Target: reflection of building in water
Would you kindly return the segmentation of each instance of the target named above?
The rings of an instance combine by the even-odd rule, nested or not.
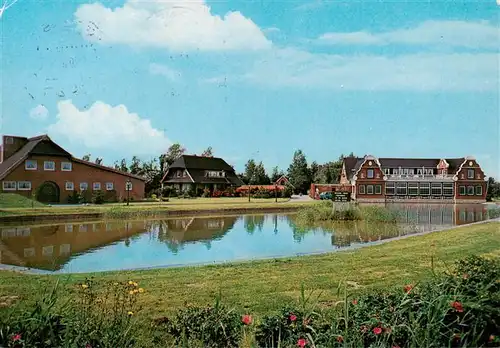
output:
[[[121,221],[113,221],[111,222],[73,223],[54,225],[19,227],[7,227],[0,229],[0,263],[34,268],[56,270],[60,268],[70,260],[72,254],[79,254],[123,239],[145,231],[146,224],[142,221],[125,222]]]
[[[331,240],[332,245],[338,247],[346,247],[356,243],[365,243],[398,237],[410,234],[426,232],[444,228],[450,228],[456,225],[461,225],[484,220],[488,218],[487,208],[481,204],[463,205],[441,205],[431,204],[425,205],[395,204],[387,207],[400,212],[399,224],[381,223],[368,223],[363,221],[340,223],[334,225]]]
[[[207,248],[210,248],[210,241],[222,238],[228,231],[232,229],[238,218],[237,216],[220,216],[222,217],[198,218],[193,217],[189,218],[172,219],[159,221],[158,231],[158,239],[166,244],[171,251],[176,252],[181,249],[184,244],[200,241],[205,241]]]

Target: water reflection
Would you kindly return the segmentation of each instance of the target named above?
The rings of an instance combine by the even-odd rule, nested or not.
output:
[[[286,215],[280,214],[211,217],[205,218],[199,217],[138,221],[93,221],[72,223],[1,227],[0,250],[0,263],[61,272],[84,272],[214,262],[295,255],[299,254],[330,251],[402,236],[413,233],[424,232],[488,219],[489,215],[486,205],[426,205],[394,205],[390,208],[400,211],[400,224],[370,224],[365,222],[325,223],[313,226],[299,227],[293,214]]]

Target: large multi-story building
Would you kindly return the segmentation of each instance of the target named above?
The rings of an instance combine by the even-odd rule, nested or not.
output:
[[[348,157],[344,159],[340,180],[340,184],[351,185],[352,189],[351,197],[359,202],[390,202],[394,201],[429,202],[478,203],[486,202],[487,184],[484,173],[477,161],[472,157],[444,159],[380,158],[368,155],[362,158]]]
[[[145,179],[139,176],[126,173],[111,168],[75,158],[68,152],[55,143],[46,134],[30,138],[15,136],[3,136],[0,146],[0,193],[14,193],[34,198],[45,203],[68,203],[68,198],[76,192],[90,196],[97,191],[102,191],[105,197],[109,197],[109,200],[122,200],[128,197],[136,200],[144,198],[145,186]]]

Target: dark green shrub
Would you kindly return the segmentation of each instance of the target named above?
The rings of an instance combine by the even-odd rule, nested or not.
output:
[[[241,337],[243,325],[242,316],[231,309],[229,309],[222,305],[217,300],[214,306],[200,307],[188,307],[179,311],[175,317],[165,323],[164,327],[167,333],[172,336],[176,343],[180,344],[181,342],[188,341],[200,342],[203,347],[238,347]]]
[[[91,202],[94,204],[102,204],[106,201],[105,200],[104,194],[102,190],[96,190],[98,191],[93,191],[92,196]]]
[[[81,199],[81,198],[78,192],[77,191],[73,191],[68,197],[67,202],[70,204],[79,204]]]

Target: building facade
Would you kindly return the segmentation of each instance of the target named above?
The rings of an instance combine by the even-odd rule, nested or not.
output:
[[[230,165],[221,158],[213,157],[207,157],[191,155],[182,155],[170,166],[161,181],[163,187],[171,187],[175,189],[179,192],[186,192],[193,191],[199,196],[206,188],[212,193],[215,191],[222,191],[230,187],[238,187],[244,184]]]
[[[352,198],[359,202],[383,203],[388,202],[442,202],[465,203],[481,203],[486,201],[487,185],[484,173],[477,161],[472,157],[443,159],[378,158],[368,155],[362,158],[348,157],[344,159],[341,175],[340,184],[351,185],[352,191]]]
[[[76,192],[91,197],[94,192],[102,191],[105,198],[109,200],[124,200],[128,197],[133,200],[139,200],[144,198],[145,184],[145,178],[118,171],[114,169],[75,158],[68,152],[55,143],[46,135],[29,138],[14,136],[3,136],[0,151],[0,191],[6,193],[14,193],[33,198],[45,203],[67,203],[69,198]]]

